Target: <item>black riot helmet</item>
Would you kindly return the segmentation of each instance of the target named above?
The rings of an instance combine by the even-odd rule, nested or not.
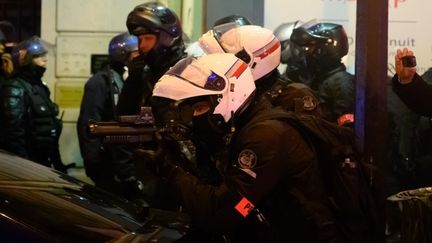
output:
[[[157,36],[157,43],[149,55],[155,57],[163,55],[184,47],[182,36],[182,30],[179,18],[177,16],[173,11],[161,4],[156,2],[149,2],[137,6],[129,13],[126,24],[129,31],[132,35],[139,36],[145,34],[153,34]],[[148,60],[152,62],[156,60]]]
[[[295,29],[294,29],[290,39],[292,43],[292,54],[296,59],[296,66],[300,63],[307,66],[308,69],[315,72],[324,72],[331,68],[335,67],[341,63],[341,58],[348,54],[348,38],[343,26],[332,23],[323,23],[309,22]]]
[[[252,25],[252,23],[250,20],[243,16],[234,14],[235,15],[230,15],[219,19],[214,22],[213,27],[228,23],[235,23],[239,26],[248,25]]]
[[[127,32],[123,32],[115,36],[110,40],[108,48],[109,60],[112,62],[117,62],[126,65],[131,52],[139,50],[138,49],[138,41],[136,36],[132,35],[131,35]]]
[[[30,38],[23,41],[16,46],[12,49],[12,59],[14,67],[19,68],[17,69],[22,68],[31,64],[33,59],[39,56],[41,56],[46,55],[48,51],[45,45],[41,39],[37,36],[34,36]]]

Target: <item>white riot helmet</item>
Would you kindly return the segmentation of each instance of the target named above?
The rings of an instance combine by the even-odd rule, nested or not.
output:
[[[177,126],[176,131],[181,130],[191,122],[193,117],[193,110],[191,107],[195,101],[207,100],[210,105],[209,118],[212,128],[218,129],[223,133],[226,129],[229,122],[235,116],[239,115],[249,104],[255,90],[254,80],[250,69],[247,64],[232,54],[226,53],[218,53],[216,54],[207,55],[197,58],[191,56],[181,60],[166,73],[156,84],[153,91],[152,103],[156,120],[164,120],[163,123],[182,123],[183,125]],[[170,108],[166,108],[168,103],[170,103]]]
[[[214,53],[219,53],[223,52],[232,53],[247,63],[251,67],[253,75],[255,81],[259,79],[277,68],[280,63],[281,49],[279,40],[275,36],[272,31],[256,25],[249,25],[239,26],[234,23],[230,23],[216,26],[211,30],[204,34],[199,40],[201,47],[207,54]]]

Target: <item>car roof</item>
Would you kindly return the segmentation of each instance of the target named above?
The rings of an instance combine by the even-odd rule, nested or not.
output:
[[[74,179],[71,177],[65,177],[65,175],[57,171],[47,167],[28,160],[9,153],[4,151],[0,150],[0,181],[28,181],[51,182],[58,182],[79,183],[79,181]]]
[[[38,234],[49,241],[72,242],[82,241],[87,242],[103,242],[115,240],[119,242],[152,242],[158,238],[171,242],[181,237],[181,233],[176,230],[165,228],[161,226],[154,227],[152,222],[158,218],[155,213],[171,218],[177,218],[165,212],[152,209],[143,215],[141,210],[148,210],[128,201],[53,169],[19,157],[4,151],[0,149],[0,225],[4,225],[5,221],[9,224],[18,225]],[[0,233],[7,233],[2,231],[7,229],[0,228]],[[12,237],[10,231],[7,237]]]

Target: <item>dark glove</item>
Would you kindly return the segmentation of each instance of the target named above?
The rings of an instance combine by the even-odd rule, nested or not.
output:
[[[175,157],[173,155],[168,149],[164,149],[163,146],[158,146],[160,147],[156,150],[137,149],[135,152],[138,158],[137,163],[145,163],[141,165],[153,173],[154,175],[169,179],[172,175],[173,177],[174,172],[177,168]]]
[[[144,196],[143,195],[143,190],[144,186],[143,183],[134,176],[129,177],[121,179],[121,180],[117,177],[115,177],[115,180],[118,184],[118,188],[119,190],[118,194],[125,198],[129,200],[135,200],[139,199]]]
[[[140,54],[140,55],[132,59],[130,63],[128,65],[128,71],[130,76],[136,75],[140,75],[144,68],[147,64],[147,59],[145,54]]]

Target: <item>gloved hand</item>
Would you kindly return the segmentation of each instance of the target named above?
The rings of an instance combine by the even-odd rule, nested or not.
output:
[[[167,149],[167,147],[163,146],[158,146],[158,150],[138,149],[135,152],[138,159],[136,163],[142,163],[136,167],[143,167],[150,171],[151,171],[154,175],[169,179],[174,173],[178,166],[176,164],[176,160],[173,154],[171,149]]]
[[[147,59],[145,54],[140,54],[140,55],[133,58],[128,64],[128,70],[129,76],[138,75],[140,75],[144,68],[147,64]]]
[[[129,176],[131,177],[121,179],[121,180],[116,176],[115,175],[115,180],[118,184],[118,194],[125,198],[129,200],[136,200],[142,197],[143,195],[143,190],[144,186],[143,183],[134,176]]]

